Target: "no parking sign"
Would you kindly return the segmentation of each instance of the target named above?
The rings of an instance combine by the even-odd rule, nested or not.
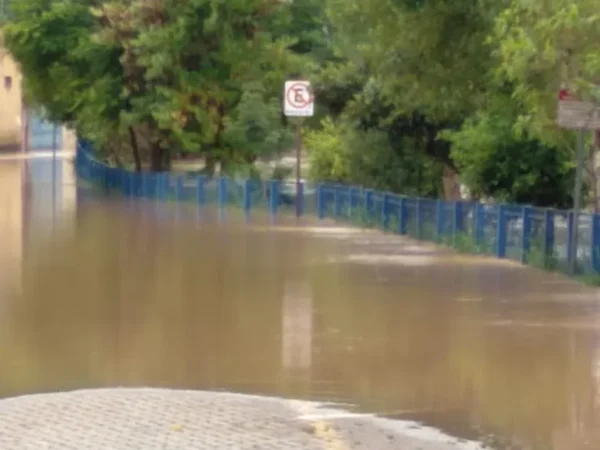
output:
[[[298,217],[302,215],[302,199],[303,185],[301,182],[301,173],[300,169],[301,165],[302,139],[302,123],[305,117],[309,117],[314,115],[314,95],[309,81],[303,80],[290,80],[285,82],[284,90],[283,107],[285,116],[296,118],[291,120],[295,127],[296,143],[296,214]]]
[[[284,107],[284,114],[289,117],[308,117],[314,115],[314,95],[309,81],[299,80],[291,80],[285,82]]]

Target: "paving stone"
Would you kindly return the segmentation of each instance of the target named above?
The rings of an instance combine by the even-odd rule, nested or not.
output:
[[[114,388],[31,395],[0,400],[0,450],[220,450],[384,450],[401,449],[446,450],[476,448],[455,445],[448,440],[431,443],[399,433],[377,422],[378,418],[363,416],[351,420],[337,417],[307,419],[306,415],[325,411],[318,403],[230,393],[146,388]]]

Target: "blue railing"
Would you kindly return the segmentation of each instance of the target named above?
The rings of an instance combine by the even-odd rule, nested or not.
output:
[[[325,183],[304,183],[300,184],[298,212],[302,215],[313,215],[321,219],[329,218],[374,227],[419,239],[453,246],[460,250],[492,255],[546,268],[569,271],[569,254],[576,254],[577,259],[577,273],[600,273],[600,216],[583,213],[579,215],[576,253],[573,240],[574,214],[570,211],[537,208],[528,206],[458,202],[407,197],[358,187]],[[117,191],[126,196],[133,197],[193,202],[200,205],[239,205],[247,215],[257,208],[262,208],[272,214],[290,213],[296,209],[296,184],[277,181],[239,180],[228,177],[208,177],[200,175],[144,172],[138,173],[109,166],[95,159],[88,143],[79,142],[75,166],[79,177],[101,186],[108,191]]]

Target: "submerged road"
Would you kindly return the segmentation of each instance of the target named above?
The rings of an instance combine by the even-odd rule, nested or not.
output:
[[[34,158],[0,157],[0,232],[4,238],[0,251],[0,397],[0,449],[82,448],[147,449],[263,449],[384,450],[388,449],[467,450],[483,448],[549,450],[600,449],[600,303],[596,289],[510,262],[458,254],[397,236],[312,221],[280,218],[276,224],[257,214],[249,224],[232,212],[225,217],[186,206],[103,197],[76,185],[69,159],[40,153]]]

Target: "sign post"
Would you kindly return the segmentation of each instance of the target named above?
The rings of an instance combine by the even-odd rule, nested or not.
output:
[[[301,174],[301,154],[303,145],[302,136],[302,126],[305,117],[309,117],[314,115],[314,95],[309,81],[295,80],[286,81],[284,91],[284,112],[285,116],[293,118],[295,129],[296,175],[296,215],[299,217],[302,213],[302,197]]]
[[[596,131],[600,130],[600,108],[597,104],[576,99],[565,89],[560,89],[558,97],[558,104],[557,123],[562,128],[574,130],[578,130],[577,149],[577,158],[575,182],[573,196],[573,223],[570,238],[571,245],[569,249],[568,259],[570,272],[574,274],[576,270],[577,260],[579,218],[581,206],[581,192],[584,162],[585,131]]]

